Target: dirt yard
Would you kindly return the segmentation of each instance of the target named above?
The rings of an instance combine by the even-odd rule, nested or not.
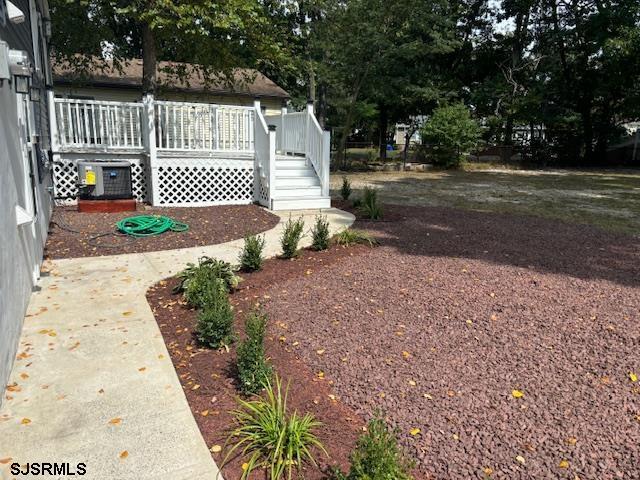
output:
[[[241,238],[247,235],[262,232],[275,226],[280,219],[263,208],[253,205],[221,206],[190,208],[159,208],[139,205],[139,212],[111,213],[78,213],[75,207],[56,207],[51,222],[45,254],[49,259],[83,257],[146,252],[217,244]],[[149,215],[165,215],[188,225],[189,229],[185,232],[175,232],[169,231],[155,237],[135,238],[117,233],[116,222],[131,215]]]
[[[388,172],[346,174],[356,190],[368,185],[380,189],[382,199],[389,203],[434,206],[445,206],[487,211],[531,214],[573,222],[591,224],[610,230],[634,234],[640,234],[640,170],[619,171],[529,170],[486,170],[478,171]],[[342,178],[341,173],[331,176],[332,195],[338,196]]]

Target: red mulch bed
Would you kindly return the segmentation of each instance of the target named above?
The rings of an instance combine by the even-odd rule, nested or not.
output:
[[[237,407],[236,398],[238,394],[235,381],[236,344],[227,352],[200,348],[193,334],[197,312],[183,304],[180,295],[172,294],[175,278],[160,283],[148,291],[147,298],[153,310],[190,405],[202,434],[208,446],[223,445],[232,422],[230,411]],[[276,371],[285,382],[290,381],[289,408],[311,413],[324,424],[318,433],[329,454],[329,459],[318,452],[319,468],[306,466],[303,477],[310,480],[326,478],[330,469],[336,465],[348,469],[348,457],[364,424],[363,419],[333,397],[333,380],[318,378],[318,371],[308,368],[301,360],[287,338],[288,326],[286,317],[271,317],[265,342],[266,352]],[[314,252],[305,249],[299,258],[292,260],[273,259],[266,262],[263,269],[256,273],[240,273],[243,279],[238,290],[230,296],[236,312],[236,331],[244,332],[244,317],[255,306],[269,299],[265,293],[281,282],[312,276],[343,260],[370,251],[368,247],[357,246],[349,248],[335,247],[328,251]],[[233,458],[223,467],[223,476],[228,479],[241,478],[243,458]],[[218,465],[222,464],[226,451],[213,455]],[[256,474],[250,478],[265,478]]]
[[[138,204],[138,212],[110,213],[78,213],[76,207],[56,207],[52,217],[45,255],[51,259],[83,257],[147,252],[218,244],[267,230],[277,225],[279,218],[261,207],[253,205],[176,208],[159,208]],[[116,222],[124,218],[138,214],[165,215],[190,226],[187,232],[166,232],[158,236],[143,238],[134,238],[116,233]]]
[[[531,217],[436,208],[385,206],[385,222],[358,221],[356,226],[370,230],[383,242],[379,248],[336,249],[322,254],[311,253],[296,261],[269,260],[264,272],[248,275],[242,291],[232,296],[242,314],[256,301],[261,301],[271,320],[268,351],[278,372],[292,380],[292,405],[302,411],[310,410],[325,423],[321,436],[333,460],[346,467],[348,454],[360,429],[376,409],[383,409],[391,425],[399,429],[401,443],[418,462],[417,478],[586,479],[640,478],[640,382],[632,382],[628,372],[640,373],[640,241],[633,237],[607,233],[596,228]],[[196,315],[174,301],[168,281],[148,294],[190,403],[209,446],[223,443],[222,431],[230,425],[228,411],[234,407],[233,354],[198,350],[191,335]],[[239,478],[239,459],[225,469],[225,478]],[[304,478],[323,478],[320,472],[312,469]],[[515,389],[524,393],[520,399],[511,395]],[[196,413],[209,409],[206,418]],[[316,377],[323,370],[324,381]]]

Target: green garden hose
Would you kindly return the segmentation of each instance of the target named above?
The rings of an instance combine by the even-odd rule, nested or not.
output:
[[[138,237],[145,237],[158,235],[167,231],[182,232],[186,231],[190,228],[187,224],[178,222],[169,217],[157,215],[141,215],[126,218],[117,222],[116,226],[118,230],[129,236]]]

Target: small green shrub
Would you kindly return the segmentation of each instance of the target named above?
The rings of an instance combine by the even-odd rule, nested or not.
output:
[[[316,217],[314,226],[311,233],[312,235],[312,243],[311,248],[317,251],[325,250],[329,247],[330,233],[329,227],[329,223],[326,216],[318,215]]]
[[[246,272],[257,271],[261,269],[264,263],[263,252],[265,244],[265,236],[251,235],[244,238],[244,246],[239,258],[241,270]]]
[[[247,479],[254,469],[265,468],[271,480],[278,480],[285,477],[291,480],[294,469],[299,471],[305,461],[317,465],[312,449],[316,447],[326,454],[326,450],[313,431],[321,425],[309,412],[302,416],[295,411],[290,414],[287,410],[288,383],[283,392],[280,380],[276,375],[274,387],[269,381],[266,387],[266,397],[250,401],[239,400],[239,409],[232,412],[237,426],[231,432],[226,444],[234,444],[226,455],[223,465],[238,448],[242,456],[247,457],[247,466],[242,475],[241,480]]]
[[[360,208],[362,205],[362,199],[360,198],[354,198],[352,201],[352,208],[356,209],[356,210]]]
[[[282,257],[286,259],[295,257],[298,253],[298,244],[303,235],[304,221],[302,217],[300,217],[294,221],[290,217],[285,226],[281,239],[281,244],[283,252]]]
[[[233,291],[241,280],[235,273],[230,263],[220,260],[205,256],[200,258],[197,265],[192,263],[188,263],[186,268],[177,274],[179,282],[173,289],[173,293],[185,292],[193,279],[197,277],[198,282],[207,279],[212,279],[219,278],[224,281],[229,291]]]
[[[367,218],[374,220],[380,219],[383,215],[383,211],[378,199],[377,195],[377,191],[369,187],[364,187],[363,194],[362,203],[359,208],[359,211]]]
[[[340,193],[343,200],[346,201],[348,200],[352,192],[352,189],[350,180],[345,176],[342,179],[342,184]]]
[[[343,230],[337,234],[333,237],[336,244],[343,246],[351,246],[357,244],[367,244],[370,246],[374,246],[378,244],[377,240],[365,232],[358,230],[348,228]]]
[[[264,337],[266,329],[267,317],[264,313],[253,311],[248,316],[245,322],[246,339],[239,344],[237,351],[237,364],[239,388],[243,394],[253,394],[257,393],[268,384],[270,380],[272,369],[265,356],[264,347]]]
[[[335,476],[337,480],[411,480],[410,470],[413,466],[412,462],[406,458],[398,445],[395,432],[390,431],[380,413],[376,415],[369,423],[366,431],[359,439],[355,449],[350,456],[351,465],[348,475],[338,471]]]
[[[218,278],[208,293],[207,291],[202,309],[198,314],[195,332],[199,342],[204,345],[213,348],[227,347],[234,341],[233,328],[233,323],[234,317],[233,312],[225,285],[221,279]]]

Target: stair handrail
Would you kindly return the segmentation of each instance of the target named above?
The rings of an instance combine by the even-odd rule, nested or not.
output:
[[[307,102],[307,121],[305,139],[305,156],[313,167],[319,179],[321,187],[321,194],[324,198],[329,196],[329,192],[330,144],[330,133],[322,129],[314,113],[313,102]]]
[[[254,102],[256,120],[254,124],[255,157],[254,172],[254,198],[260,203],[271,209],[275,184],[275,173],[276,167],[275,163],[276,149],[276,127],[273,125],[267,125],[266,121],[261,111],[259,99]]]

